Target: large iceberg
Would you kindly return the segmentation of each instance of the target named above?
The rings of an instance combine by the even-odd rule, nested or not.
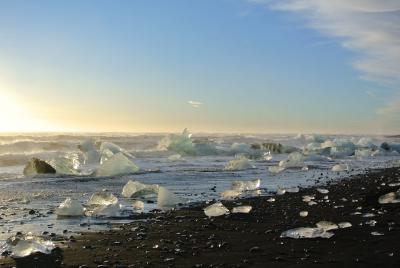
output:
[[[84,215],[85,210],[84,208],[79,201],[69,198],[67,198],[64,202],[59,205],[59,206],[56,210],[56,214],[59,216],[69,216],[71,217],[76,216],[80,216]]]
[[[12,253],[9,255],[14,258],[23,258],[39,252],[45,254],[50,254],[55,247],[54,243],[52,241],[46,240],[41,237],[35,236],[29,233],[27,234],[18,234],[7,239],[2,249],[3,253],[5,251]]]
[[[123,196],[128,198],[141,197],[148,195],[154,194],[158,194],[159,189],[159,185],[151,185],[145,184],[135,181],[130,180],[127,183],[123,188],[122,194]]]
[[[183,202],[181,198],[180,198],[176,195],[167,189],[167,188],[159,186],[158,191],[157,204],[159,208],[165,208],[174,207],[179,204]]]
[[[139,171],[139,167],[136,165],[122,153],[117,153],[109,158],[109,159],[101,164],[97,169],[95,173],[98,176],[113,176],[125,174],[135,173]]]

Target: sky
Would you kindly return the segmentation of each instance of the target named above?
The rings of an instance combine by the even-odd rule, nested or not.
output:
[[[311,0],[200,0],[196,1],[174,0],[120,0],[116,1],[92,0],[38,1],[0,0],[0,132],[56,131],[61,132],[178,132],[187,127],[194,132],[393,134],[400,134],[400,0],[337,0],[333,1]]]

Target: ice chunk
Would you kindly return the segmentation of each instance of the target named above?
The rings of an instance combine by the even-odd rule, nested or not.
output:
[[[45,254],[51,254],[51,251],[56,247],[52,241],[46,240],[41,237],[35,236],[29,233],[27,234],[18,234],[7,239],[2,249],[3,252],[6,251],[10,252],[12,254],[10,256],[14,258],[21,258],[26,257],[38,252]]]
[[[230,148],[231,153],[234,154],[242,154],[249,153],[250,149],[250,146],[248,144],[242,143],[233,143]]]
[[[299,215],[302,217],[307,217],[308,215],[308,211],[300,211]]]
[[[217,202],[203,209],[206,216],[211,217],[215,217],[224,215],[229,214],[229,210],[220,202]]]
[[[87,164],[95,164],[99,163],[100,158],[100,154],[96,147],[95,141],[92,139],[88,139],[84,141],[77,147],[81,150],[80,151],[84,154],[84,163]]]
[[[250,212],[252,210],[252,206],[237,206],[239,207],[234,207],[231,212],[234,213],[246,213],[246,214]]]
[[[284,170],[286,169],[284,167],[276,166],[270,166],[268,169],[269,172],[274,173],[279,173],[283,171]]]
[[[102,164],[112,157],[114,155],[115,155],[112,151],[108,149],[105,149],[101,151],[100,162],[100,164]]]
[[[284,195],[286,193],[286,189],[280,188],[278,188],[276,194],[279,195]]]
[[[290,188],[286,188],[286,192],[291,193],[298,193],[300,189],[297,187],[292,187]]]
[[[242,191],[232,190],[226,190],[224,191],[220,194],[220,195],[222,199],[226,200],[230,200],[236,198],[242,194],[243,193]]]
[[[275,202],[275,198],[272,197],[268,199],[267,202],[272,202],[270,203]]]
[[[309,207],[310,206],[316,205],[318,204],[314,201],[309,201],[311,202],[308,202]]]
[[[398,203],[400,202],[400,200],[397,192],[391,192],[389,193],[388,193],[379,197],[378,202],[381,204]]]
[[[102,192],[96,192],[98,193],[94,193],[90,198],[87,204],[90,206],[109,205],[118,203],[118,198],[113,195],[112,193]]]
[[[84,153],[97,150],[96,146],[96,142],[92,139],[88,139],[84,141],[79,145],[78,146],[79,150],[80,150]]]
[[[328,232],[327,232],[323,229],[319,228],[303,227],[298,227],[300,228],[291,229],[286,231],[282,233],[280,237],[283,238],[292,238],[296,239],[303,238],[329,238],[333,236],[335,234]]]
[[[144,208],[144,202],[139,200],[135,200],[132,204],[133,209],[136,210],[143,210]]]
[[[184,130],[181,135],[175,135],[175,134],[164,137],[158,144],[158,149],[161,150],[168,150],[176,152],[190,155],[194,155],[196,154],[196,150],[195,146],[192,141],[191,136],[192,136],[187,129],[184,129]]]
[[[158,191],[157,204],[159,208],[164,208],[173,207],[183,202],[181,198],[180,198],[176,195],[167,189],[167,188],[159,186]]]
[[[114,203],[116,204],[112,204],[96,206],[93,210],[91,214],[91,216],[106,217],[119,217],[121,214],[121,205],[118,203]]]
[[[232,160],[225,166],[224,170],[234,171],[237,170],[243,170],[251,168],[253,168],[255,167],[251,165],[249,161],[246,157],[240,157],[242,158]]]
[[[135,173],[139,171],[139,167],[136,165],[123,154],[121,153],[117,153],[110,158],[99,166],[96,171],[96,175],[99,176],[113,176],[125,174]]]
[[[370,156],[374,153],[373,152],[371,149],[367,148],[359,148],[361,149],[356,149],[355,154],[356,157],[361,158],[365,158]]]
[[[302,196],[303,202],[309,202],[313,200],[314,198],[315,200],[315,196],[305,195],[306,196]]]
[[[373,231],[375,232],[371,232],[371,235],[376,236],[383,236],[384,234],[379,232]]]
[[[321,221],[317,223],[316,224],[317,227],[322,229],[326,231],[337,229],[339,228],[338,225],[332,222],[328,221]]]
[[[306,165],[302,167],[302,171],[308,171],[309,169],[310,168]]]
[[[173,161],[179,161],[183,160],[181,155],[179,154],[172,154],[174,155],[170,155],[168,158],[168,160]]]
[[[338,227],[341,229],[352,227],[352,224],[349,222],[340,222],[339,224],[338,222]]]
[[[55,174],[56,172],[56,170],[50,165],[44,161],[41,160],[37,158],[32,158],[27,164],[24,169],[23,172],[24,175],[29,176],[39,174]]]
[[[373,140],[373,139],[366,137],[362,137],[364,138],[360,138],[356,144],[357,146],[369,148],[373,149],[377,147],[374,143]]]
[[[304,166],[304,162],[305,158],[303,154],[298,152],[293,152],[288,155],[288,159],[280,161],[279,164],[279,166],[285,168],[300,167]]]
[[[59,206],[56,210],[56,214],[59,216],[80,216],[84,215],[84,208],[79,201],[70,198],[66,198],[66,200],[62,203]]]
[[[349,168],[347,164],[337,164],[333,166],[332,169],[333,172],[340,172],[347,171]]]
[[[56,172],[56,173],[61,174],[76,175],[80,174],[80,173],[78,169],[80,165],[79,156],[80,155],[74,154],[69,154],[62,157],[58,157],[49,161],[50,165],[55,168]]]
[[[145,184],[135,181],[130,180],[127,183],[123,188],[122,194],[124,197],[131,198],[149,195],[154,194],[158,194],[159,189],[159,185],[151,185]]]
[[[319,193],[324,194],[328,194],[329,192],[329,190],[321,188],[318,188],[316,189]]]
[[[233,181],[232,184],[232,189],[238,191],[250,191],[258,189],[260,186],[261,180],[259,179],[254,179],[256,180],[248,181]]]
[[[336,157],[343,157],[350,156],[354,155],[356,147],[355,146],[352,142],[346,140],[340,139],[334,141],[336,142],[337,146],[332,147],[330,151],[331,156]]]

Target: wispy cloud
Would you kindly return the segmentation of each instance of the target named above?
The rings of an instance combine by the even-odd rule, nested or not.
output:
[[[336,40],[345,48],[353,51],[357,53],[358,57],[353,63],[354,68],[360,71],[362,78],[374,81],[387,86],[391,87],[397,91],[400,86],[400,0],[246,0],[254,4],[264,5],[270,9],[293,12],[302,15],[306,20],[309,26]],[[400,97],[397,100],[378,110],[378,114],[398,113],[399,109]]]
[[[203,105],[203,103],[198,101],[194,101],[191,100],[187,102],[193,107],[196,108],[200,108],[201,105]]]

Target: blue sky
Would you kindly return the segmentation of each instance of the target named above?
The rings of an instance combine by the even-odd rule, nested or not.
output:
[[[394,133],[400,130],[400,122],[396,116],[398,102],[391,103],[398,95],[397,81],[387,82],[364,69],[355,67],[353,63],[364,57],[365,51],[344,46],[343,36],[310,25],[309,14],[315,6],[296,8],[270,5],[271,1],[217,0],[201,1],[12,1],[0,1],[0,93],[24,109],[17,114],[8,113],[8,121],[22,122],[11,127],[3,126],[0,130],[11,131],[55,130],[60,131],[122,131],[137,132],[178,131],[186,127],[194,131],[217,132],[275,132]],[[188,101],[201,102],[196,108],[190,105]],[[30,122],[41,122],[36,125],[23,123],[28,117]],[[282,1],[294,5],[295,1]]]

